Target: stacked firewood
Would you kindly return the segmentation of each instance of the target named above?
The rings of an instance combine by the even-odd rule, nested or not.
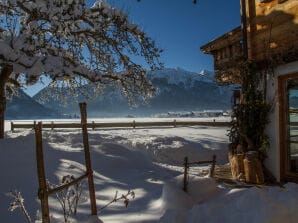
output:
[[[264,177],[262,165],[258,157],[258,155],[257,151],[249,151],[245,153],[241,145],[238,145],[235,153],[229,152],[229,160],[231,168],[232,177],[241,181],[245,181],[246,183],[259,184],[263,184],[264,182]]]

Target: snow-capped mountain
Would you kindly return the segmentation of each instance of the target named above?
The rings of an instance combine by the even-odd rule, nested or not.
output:
[[[188,88],[193,86],[194,82],[197,81],[212,83],[214,82],[214,73],[210,71],[206,70],[202,70],[198,73],[187,71],[183,69],[178,67],[179,68],[169,68],[161,70],[153,71],[148,72],[148,78],[150,79],[161,78],[166,78],[169,84],[174,84],[179,85],[184,84],[184,86]]]
[[[211,71],[203,70],[198,73],[190,72],[177,67],[176,69],[166,69],[148,72],[148,76],[156,90],[155,96],[150,99],[148,104],[139,106],[138,108],[130,108],[127,100],[121,93],[121,91],[110,86],[104,89],[102,93],[88,101],[88,114],[91,116],[100,116],[141,115],[145,116],[159,113],[173,111],[200,111],[210,109],[230,109],[230,100],[232,92],[232,86],[219,86],[213,79],[214,75]],[[33,97],[34,99],[48,108],[56,108],[62,113],[72,115],[79,114],[78,101],[86,101],[81,94],[74,100],[66,88],[62,93],[66,100],[66,105],[62,104],[60,99],[58,99],[51,93],[59,89],[48,89],[46,88]],[[87,87],[89,90],[93,87],[89,86]]]

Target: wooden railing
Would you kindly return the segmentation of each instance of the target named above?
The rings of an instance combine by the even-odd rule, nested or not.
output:
[[[215,166],[216,162],[216,155],[213,155],[212,158],[212,160],[204,161],[190,162],[188,161],[188,157],[185,157],[184,160],[183,167],[184,165],[184,170],[183,185],[183,189],[186,193],[187,191],[188,179],[189,171],[188,171],[190,167],[196,165],[211,164],[210,170],[209,173],[209,177],[213,177],[214,175]]]
[[[137,122],[134,120],[131,122],[112,122],[106,123],[100,122],[102,123],[91,122],[87,123],[87,128],[95,129],[98,128],[126,128],[149,127],[159,127],[168,126],[172,127],[185,126],[208,126],[225,127],[230,125],[230,122],[212,121],[207,122],[197,121],[177,121],[175,120],[171,121],[149,122]],[[81,128],[81,123],[59,123],[52,122],[48,123],[42,123],[42,127],[43,129],[47,128],[50,129],[65,128],[63,129],[72,128]],[[36,122],[30,123],[19,123],[11,122],[11,131],[14,131],[16,129],[28,129],[32,128],[32,129],[36,126]]]
[[[45,162],[43,152],[42,134],[43,124],[42,122],[34,123],[35,134],[36,142],[36,156],[37,172],[39,185],[38,196],[40,200],[42,216],[42,223],[50,223],[49,202],[49,196],[54,193],[58,192],[75,184],[81,181],[86,178],[88,179],[89,198],[90,202],[91,215],[97,216],[97,211],[95,191],[94,185],[93,174],[93,170],[91,164],[91,158],[89,146],[88,134],[86,124],[87,126],[87,120],[86,103],[80,103],[81,121],[79,124],[82,130],[84,150],[86,171],[80,176],[71,180],[71,181],[62,185],[52,188],[48,187],[46,175],[45,170]]]

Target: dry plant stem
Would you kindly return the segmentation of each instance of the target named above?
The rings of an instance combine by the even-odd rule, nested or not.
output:
[[[31,219],[26,209],[25,208],[24,204],[22,203],[24,202],[20,202],[19,208],[20,208],[22,213],[23,213],[25,217],[27,222],[30,223],[32,223]]]
[[[25,216],[26,220],[28,223],[32,223],[31,219],[26,209],[25,210],[25,205],[24,207],[23,203],[21,203],[20,208],[22,212]]]
[[[76,216],[77,212],[77,208],[82,194],[83,189],[83,185],[82,182],[80,182],[68,187],[67,187],[60,191],[56,192],[55,193],[56,198],[60,205],[63,211],[64,219],[65,222],[67,222],[69,217],[72,216],[70,215]],[[62,181],[59,185],[55,185],[48,182],[49,189],[50,188],[56,188],[62,185],[69,184],[74,178],[75,180],[74,176],[67,175],[62,177]]]
[[[76,216],[77,212],[77,208],[79,203],[79,201],[81,197],[83,190],[82,184],[81,183],[79,184],[75,184],[74,187],[75,193],[73,201],[74,202],[73,207],[73,211],[72,211],[74,216]]]
[[[67,198],[67,192],[62,191],[56,194],[56,198],[60,204],[63,211],[64,218],[64,222],[66,223],[69,217],[71,208],[69,205],[69,200]]]
[[[10,209],[9,210],[13,211],[17,206],[21,211],[25,217],[26,218],[26,222],[28,223],[32,223],[32,221],[29,214],[28,213],[25,207],[23,202],[23,198],[20,192],[16,191],[12,191],[8,193],[8,196],[12,197],[13,199],[14,197],[14,203],[13,201],[10,205]]]
[[[135,194],[134,191],[130,191],[130,190],[124,195],[123,193],[119,198],[118,195],[118,191],[116,191],[115,195],[113,200],[112,200],[108,203],[99,209],[99,211],[100,211],[104,209],[113,203],[117,202],[118,201],[123,199],[124,201],[125,206],[127,207],[129,202],[129,199],[127,197],[130,195],[133,199],[135,198]]]

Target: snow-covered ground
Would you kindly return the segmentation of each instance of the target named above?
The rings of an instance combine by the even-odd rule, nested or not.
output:
[[[219,163],[227,163],[227,143],[226,128],[218,127],[204,127],[197,126],[173,128],[169,127],[126,129],[107,129],[89,130],[89,139],[91,151],[98,209],[113,199],[116,191],[120,194],[125,193],[130,189],[135,192],[135,198],[131,200],[126,209],[122,201],[115,203],[98,213],[101,220],[106,223],[151,222],[177,223],[190,222],[213,222],[230,223],[237,222],[272,223],[283,222],[294,223],[298,218],[298,185],[289,183],[284,188],[276,187],[268,187],[244,189],[232,189],[218,183],[207,177],[190,176],[189,193],[182,192],[182,169],[183,157],[188,156],[193,161],[211,159],[212,155],[216,153]],[[18,209],[13,212],[7,211],[11,199],[4,194],[15,189],[22,192],[27,209],[33,218],[39,207],[37,196],[37,177],[35,157],[35,139],[33,130],[18,130],[14,132],[9,131],[9,123],[7,123],[6,139],[0,141],[0,161],[1,165],[0,172],[1,181],[0,186],[0,222],[6,223],[26,222]],[[58,183],[59,178],[67,174],[80,175],[84,167],[84,160],[81,130],[43,130],[43,138],[46,172],[49,182]],[[77,222],[86,222],[89,215],[89,202],[85,200],[79,207]],[[52,197],[50,201],[51,213],[55,218],[62,218],[61,207]],[[87,189],[84,190],[85,196],[87,196]]]

